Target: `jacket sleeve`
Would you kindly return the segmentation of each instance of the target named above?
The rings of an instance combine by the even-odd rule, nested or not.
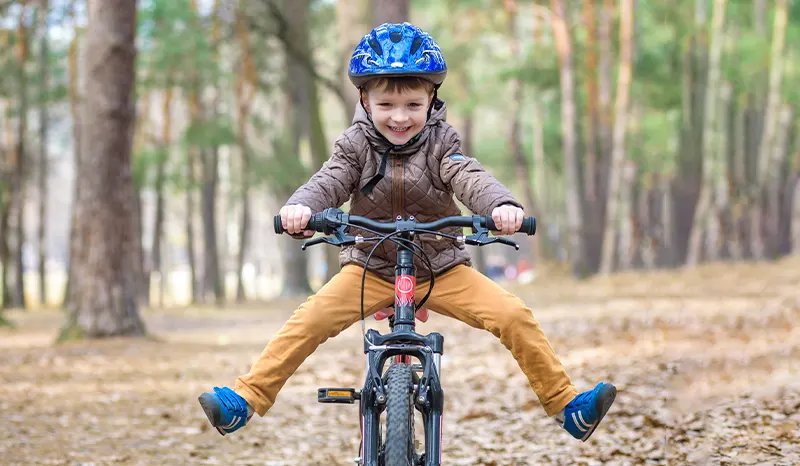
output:
[[[355,148],[349,138],[344,134],[334,142],[333,154],[313,176],[303,185],[299,187],[286,203],[287,205],[298,204],[307,206],[315,213],[330,207],[339,207],[348,200],[361,175],[361,168]]]
[[[485,170],[476,159],[463,154],[461,150],[459,134],[453,128],[449,128],[444,136],[443,146],[444,153],[440,162],[440,176],[442,180],[454,193],[458,200],[468,207],[475,214],[485,216],[491,215],[492,210],[500,205],[509,204],[522,208],[522,205],[503,184]]]

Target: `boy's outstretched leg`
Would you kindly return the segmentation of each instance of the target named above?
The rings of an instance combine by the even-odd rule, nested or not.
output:
[[[272,339],[247,374],[239,376],[233,389],[228,388],[216,389],[200,396],[199,400],[211,423],[223,435],[235,431],[246,424],[253,411],[263,416],[274,403],[279,391],[304,360],[321,344],[329,338],[334,337],[360,319],[360,295],[362,268],[354,265],[346,266],[315,294],[303,303]],[[375,274],[368,272],[365,287],[365,312],[367,317],[393,302],[394,290],[393,285],[378,278]]]
[[[432,310],[458,319],[476,328],[487,330],[500,339],[501,343],[512,353],[548,415],[560,417],[565,421],[561,425],[573,436],[584,441],[592,434],[614,401],[616,390],[611,384],[600,384],[592,391],[580,394],[572,384],[565,370],[531,311],[523,301],[474,269],[460,265],[438,277],[428,304]]]

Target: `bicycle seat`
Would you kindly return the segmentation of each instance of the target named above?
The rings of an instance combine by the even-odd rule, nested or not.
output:
[[[387,307],[378,311],[374,316],[375,320],[379,320],[378,321],[386,319],[395,313],[393,307]],[[422,322],[427,322],[429,315],[429,310],[426,308],[422,308],[415,312],[415,317]]]

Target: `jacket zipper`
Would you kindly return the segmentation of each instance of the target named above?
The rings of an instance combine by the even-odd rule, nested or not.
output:
[[[403,187],[404,183],[403,174],[403,161],[404,157],[400,156],[396,156],[393,170],[393,219],[404,214],[404,191]]]

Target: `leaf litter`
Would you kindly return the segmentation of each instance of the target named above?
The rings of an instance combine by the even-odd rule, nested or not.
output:
[[[662,271],[627,273],[577,283],[550,273],[529,285],[507,285],[530,305],[579,391],[591,388],[599,381],[611,381],[618,387],[618,399],[593,437],[585,444],[572,439],[547,417],[511,355],[492,335],[435,314],[417,330],[444,333],[443,382],[446,399],[444,425],[444,465],[783,465],[800,464],[800,278],[800,260],[793,258],[772,264],[714,264],[691,271]],[[361,386],[364,364],[358,325],[329,340],[300,367],[283,389],[274,408],[263,419],[256,416],[246,428],[223,438],[210,427],[195,398],[215,385],[231,385],[237,376],[246,371],[298,302],[283,300],[220,310],[196,308],[143,312],[153,338],[142,340],[120,339],[53,345],[63,315],[57,312],[8,312],[17,328],[0,330],[0,411],[7,427],[0,434],[0,459],[7,465],[348,465],[358,456],[359,430],[357,406],[316,404],[316,388],[322,386]],[[367,324],[385,333],[386,322]]]

